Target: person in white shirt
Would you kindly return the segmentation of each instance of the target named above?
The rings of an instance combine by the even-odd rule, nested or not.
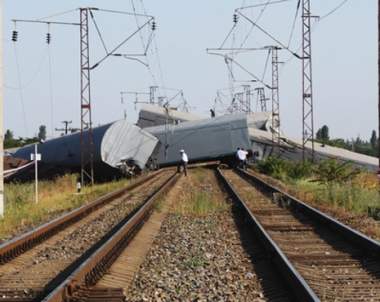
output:
[[[244,170],[246,170],[247,161],[247,157],[248,153],[246,149],[242,148],[241,149],[237,151],[237,154],[239,159],[239,163],[240,167]]]
[[[178,165],[177,171],[179,174],[181,166],[183,166],[184,170],[184,173],[186,177],[187,175],[187,167],[188,159],[187,155],[183,149],[181,151],[180,149],[181,159],[181,160]]]

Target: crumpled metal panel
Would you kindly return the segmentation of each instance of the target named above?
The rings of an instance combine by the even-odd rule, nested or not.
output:
[[[101,145],[101,154],[102,160],[110,166],[115,167],[121,160],[134,159],[136,164],[143,168],[155,149],[158,143],[158,139],[146,131],[123,120],[110,125],[103,137]]]

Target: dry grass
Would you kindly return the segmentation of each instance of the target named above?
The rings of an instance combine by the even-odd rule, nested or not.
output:
[[[82,187],[81,193],[77,194],[76,182],[79,175],[71,175],[67,174],[52,181],[40,181],[38,185],[38,204],[36,204],[35,195],[35,183],[20,184],[16,183],[4,185],[4,218],[0,219],[0,234],[1,238],[5,238],[16,228],[31,224],[35,227],[60,216],[91,201],[126,185],[130,180],[117,181],[104,184],[97,184],[91,187]]]
[[[201,168],[197,168],[194,173],[189,173],[181,194],[173,206],[172,213],[180,215],[189,214],[197,216],[201,216],[211,212],[229,211],[231,205],[227,203],[222,193],[218,188],[218,186],[213,186],[212,181],[216,181],[211,170]]]
[[[332,217],[358,230],[368,236],[377,240],[380,238],[380,226],[379,222],[373,220],[372,217],[379,221],[380,217],[375,213],[380,210],[380,204],[379,185],[375,174],[368,172],[362,172],[354,179],[345,183],[323,183],[311,182],[308,179],[300,180],[287,184],[282,190],[302,201],[310,205]]]

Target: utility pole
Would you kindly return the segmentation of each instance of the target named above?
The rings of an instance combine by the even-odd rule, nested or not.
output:
[[[68,124],[73,122],[71,121],[63,121],[60,123],[64,123],[65,124],[65,128],[60,128],[62,129],[55,128],[55,131],[64,131],[66,136],[68,134],[68,130],[71,130],[71,128],[68,128]]]

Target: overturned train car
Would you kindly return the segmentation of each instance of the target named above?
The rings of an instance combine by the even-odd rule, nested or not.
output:
[[[169,128],[174,131],[166,137],[170,141],[166,143],[171,147],[170,139],[175,142],[178,140],[175,130],[190,123],[189,127],[194,131],[198,131],[198,125],[201,132],[203,127],[208,123],[212,124],[212,118],[206,118],[161,107],[145,104],[141,109],[138,124],[141,128],[150,127],[146,129],[160,138],[161,143],[165,141],[165,137],[163,133],[163,128],[155,128],[150,126],[170,124]],[[248,128],[249,145],[246,146],[246,140],[235,143],[235,147],[243,147],[250,151],[252,160],[261,160],[273,155],[273,141],[272,132],[280,130],[271,128],[273,124],[277,125],[278,121],[273,123],[273,116],[271,111],[246,114],[246,121]],[[360,167],[375,172],[378,170],[378,158],[356,153],[351,151],[316,143],[314,143],[314,158],[316,161],[333,157],[339,158],[342,161],[352,161],[355,167]],[[212,150],[208,150],[207,143],[214,144],[210,136],[199,138],[195,144],[191,143],[186,147],[187,141],[184,137],[181,143],[174,146],[174,150],[169,150],[164,158],[162,149],[160,152],[160,162],[167,163],[173,162],[171,158],[176,156],[175,152],[181,148],[189,148],[189,156],[195,155],[193,160],[205,158],[213,158],[226,155],[226,151],[212,154]],[[280,158],[292,161],[303,159],[303,140],[285,135],[279,132],[280,140]],[[227,148],[232,149],[228,132],[223,135],[227,143]],[[308,148],[310,153],[313,147],[311,142],[307,142],[304,148]],[[197,133],[192,136],[198,136],[201,134]],[[228,126],[223,129],[228,131]],[[198,154],[204,152],[202,156]],[[174,152],[173,155],[169,152]]]
[[[146,131],[124,120],[119,121],[100,126],[92,129],[92,140],[93,144],[92,149],[94,178],[99,181],[112,179],[129,174],[138,173],[142,170],[155,169],[155,159],[159,148],[158,139]],[[41,161],[39,164],[39,177],[44,178],[50,178],[65,171],[76,172],[81,172],[81,147],[82,142],[81,133],[77,132],[38,144],[37,151],[41,156]],[[14,158],[31,159],[31,154],[35,154],[35,144],[18,149],[13,155]],[[26,180],[29,173],[32,180],[35,174],[21,171],[11,177],[10,182],[14,179],[21,179]],[[84,140],[86,150],[90,150],[89,143],[90,139]],[[86,152],[84,161],[88,162],[90,152]],[[85,136],[89,136],[89,130],[83,132]],[[86,169],[90,167],[87,164]]]
[[[173,123],[161,126],[149,127],[143,129],[159,139],[161,147],[157,156],[158,163],[162,166],[176,165],[180,159],[179,150],[184,149],[187,154],[189,159],[189,163],[216,160],[229,161],[231,160],[236,161],[235,156],[237,148],[243,148],[250,149],[250,144],[247,118],[247,114],[236,114],[232,115],[227,115],[218,117],[184,122],[179,124]]]

